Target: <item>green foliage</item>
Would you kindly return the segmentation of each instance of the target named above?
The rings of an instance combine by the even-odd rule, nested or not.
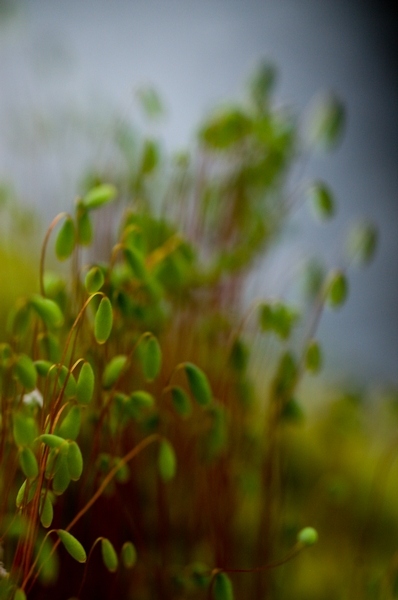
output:
[[[226,573],[221,572],[216,574],[215,576],[213,590],[213,596],[214,600],[233,600],[234,596],[232,583],[230,579]]]
[[[86,562],[87,557],[84,549],[82,545],[73,535],[66,531],[58,528],[57,533],[61,541],[65,548],[72,557],[77,561],[82,563]]]
[[[67,217],[63,223],[60,229],[56,240],[55,249],[56,255],[59,260],[64,260],[70,257],[74,249],[75,245],[75,236],[76,238],[74,221],[71,217]]]
[[[208,379],[205,373],[195,365],[191,363],[186,363],[183,365],[186,374],[190,390],[194,398],[200,406],[205,406],[211,403],[212,399],[212,393]]]
[[[0,577],[0,597],[10,600],[18,587],[28,591],[29,599],[73,593],[69,587],[80,578],[84,597],[160,598],[185,600],[208,596],[218,600],[265,597],[328,600],[331,579],[336,597],[345,592],[355,564],[341,557],[341,548],[364,558],[363,589],[392,552],[398,531],[395,476],[386,494],[386,510],[370,512],[378,527],[367,524],[371,483],[368,475],[376,470],[375,448],[392,447],[394,422],[389,412],[374,439],[368,432],[376,410],[351,395],[313,411],[303,373],[319,373],[324,359],[314,331],[325,303],[340,308],[347,297],[347,269],[333,270],[327,279],[319,262],[307,269],[306,299],[294,309],[285,299],[263,298],[244,309],[250,270],[279,237],[290,206],[285,184],[294,159],[300,156],[299,122],[287,111],[275,108],[272,94],[277,71],[264,62],[251,80],[245,103],[217,109],[200,126],[196,148],[170,159],[155,136],[144,140],[127,127],[115,133],[115,141],[123,159],[108,184],[108,175],[92,170],[73,214],[56,216],[46,236],[41,257],[37,293],[25,292],[9,314],[6,340],[0,344],[0,530],[7,578]],[[340,101],[330,98],[313,112],[310,138],[314,145],[329,149],[340,140],[344,118]],[[347,243],[348,259],[363,264],[369,262],[376,246],[376,231],[370,224],[362,224],[350,232]],[[316,211],[325,220],[336,212],[332,191],[317,179],[307,192]],[[62,261],[73,255],[69,276],[46,268],[45,254],[48,239],[60,219],[64,219],[55,240],[55,255]],[[86,553],[80,540],[92,548],[100,542],[105,569],[95,569],[90,558],[82,576],[58,547],[61,542],[76,561],[86,562]],[[148,118],[158,117],[163,110],[155,92],[147,90],[139,95]],[[316,530],[299,524],[314,519],[323,539],[316,553],[308,552],[306,560],[289,560],[317,540]],[[100,212],[118,196],[118,211]],[[236,569],[232,586],[226,566]],[[98,241],[93,225],[106,232]],[[381,553],[377,562],[372,555],[372,545]],[[114,218],[123,215],[118,229]]]
[[[158,461],[158,466],[160,475],[163,481],[167,482],[174,478],[176,471],[176,459],[173,447],[167,440],[162,440],[160,443]]]
[[[92,398],[94,390],[95,380],[94,373],[90,363],[84,362],[81,368],[77,382],[76,389],[76,397],[78,401],[82,404],[89,404]]]
[[[112,330],[113,318],[112,306],[110,301],[108,297],[103,297],[101,301],[95,316],[95,322],[94,333],[97,343],[102,344],[106,342]]]
[[[101,541],[101,549],[103,561],[107,569],[111,572],[116,572],[118,565],[118,557],[114,548],[111,542],[108,539],[104,538]]]
[[[123,544],[121,552],[121,558],[123,565],[127,568],[132,568],[135,564],[137,560],[137,553],[135,547],[132,542],[128,541]]]

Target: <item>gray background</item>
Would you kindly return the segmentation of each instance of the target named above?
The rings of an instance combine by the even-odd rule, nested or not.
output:
[[[289,274],[298,259],[312,252],[323,255],[332,266],[338,259],[342,240],[348,226],[356,216],[366,215],[377,222],[382,236],[375,263],[366,271],[350,273],[350,302],[340,313],[325,314],[318,334],[325,345],[327,364],[339,377],[357,377],[367,383],[398,382],[398,227],[396,21],[391,2],[350,2],[339,0],[199,0],[30,0],[0,25],[0,177],[14,181],[23,200],[41,210],[46,220],[69,205],[76,192],[76,181],[86,161],[99,160],[107,153],[107,129],[110,115],[118,113],[128,121],[135,118],[131,90],[144,83],[153,83],[161,93],[168,109],[168,120],[161,129],[165,144],[173,150],[186,146],[203,114],[217,102],[239,96],[246,77],[259,59],[266,56],[278,65],[280,76],[276,93],[276,101],[292,106],[298,114],[306,108],[314,94],[324,89],[334,89],[345,101],[348,113],[348,129],[339,151],[329,157],[310,160],[306,174],[323,178],[332,186],[339,204],[338,218],[330,225],[315,225],[304,209],[296,215],[290,227],[292,234],[272,264],[259,270],[249,294],[273,293],[290,278],[280,278],[280,272]]]

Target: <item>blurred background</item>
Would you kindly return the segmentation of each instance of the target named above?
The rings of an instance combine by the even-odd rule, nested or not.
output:
[[[153,84],[163,97],[168,115],[159,130],[166,148],[177,151],[189,145],[202,118],[217,103],[240,97],[247,77],[260,59],[267,58],[277,66],[279,75],[275,102],[291,107],[296,114],[305,113],[314,95],[323,90],[333,90],[344,100],[348,115],[346,135],[338,151],[329,156],[310,158],[304,176],[322,178],[333,188],[338,204],[337,218],[329,225],[315,223],[304,207],[291,217],[283,243],[254,276],[248,295],[273,295],[284,292],[299,260],[311,254],[322,255],[329,266],[339,264],[341,244],[349,225],[358,217],[365,216],[377,223],[381,238],[375,261],[367,271],[350,272],[350,300],[338,314],[325,314],[318,333],[326,351],[326,375],[373,386],[398,383],[398,245],[397,40],[397,21],[392,2],[345,2],[341,0],[285,0],[277,2],[253,0],[72,0],[66,3],[55,0],[0,0],[0,183],[22,203],[21,230],[28,235],[35,222],[31,210],[36,210],[47,225],[56,213],[70,207],[86,168],[106,161],[111,151],[108,134],[117,120],[121,124],[139,121],[133,91],[144,84]],[[3,259],[1,270],[8,269]]]

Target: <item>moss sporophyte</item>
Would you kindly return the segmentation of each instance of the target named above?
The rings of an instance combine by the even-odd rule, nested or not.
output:
[[[116,135],[127,169],[110,182],[100,173],[86,177],[87,184],[71,212],[56,216],[45,236],[38,269],[40,291],[18,300],[7,321],[7,338],[0,346],[0,549],[0,599],[64,597],[189,599],[290,598],[305,596],[318,559],[309,547],[319,539],[316,529],[305,525],[313,516],[322,540],[330,534],[325,516],[311,511],[320,502],[329,507],[320,465],[314,457],[315,447],[302,425],[305,420],[299,396],[302,377],[320,372],[324,358],[315,332],[324,307],[340,308],[346,299],[348,262],[369,262],[376,245],[374,228],[364,224],[350,235],[347,265],[317,276],[307,307],[308,321],[282,298],[257,300],[246,310],[242,297],[252,267],[279,236],[291,207],[288,176],[303,147],[334,148],[341,136],[345,111],[334,96],[315,106],[305,141],[300,138],[300,126],[287,112],[273,106],[274,68],[265,63],[256,71],[244,104],[214,111],[201,125],[195,150],[169,159],[154,139],[130,143]],[[334,203],[329,185],[317,179],[310,187],[298,185],[300,200],[308,198],[322,220],[334,216]],[[51,251],[71,272],[50,273],[46,265]],[[140,95],[151,116],[161,106],[155,93]],[[117,236],[114,218],[100,216],[112,202],[121,216]],[[113,240],[105,261],[103,239]],[[101,260],[96,258],[101,225]],[[295,556],[305,551],[307,562]]]

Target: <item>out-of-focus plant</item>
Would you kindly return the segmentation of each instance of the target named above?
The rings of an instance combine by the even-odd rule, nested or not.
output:
[[[257,301],[242,315],[242,293],[251,267],[277,236],[292,205],[287,177],[302,148],[298,124],[288,111],[273,108],[272,93],[275,71],[263,64],[253,78],[245,104],[216,110],[200,127],[196,149],[168,160],[154,139],[137,140],[121,129],[116,136],[126,163],[112,182],[99,173],[91,175],[71,214],[61,213],[52,222],[45,237],[40,260],[38,292],[21,298],[8,316],[6,341],[0,345],[1,414],[0,428],[0,542],[4,552],[0,573],[0,598],[12,599],[55,597],[150,599],[331,598],[330,589],[342,594],[348,577],[345,570],[338,588],[328,587],[324,566],[338,541],[336,530],[348,537],[359,593],[376,575],[392,591],[395,563],[380,576],[378,561],[369,561],[369,572],[360,574],[363,546],[378,539],[374,526],[397,528],[397,519],[385,512],[383,524],[373,512],[379,506],[377,498],[368,511],[363,500],[362,473],[342,457],[342,447],[354,455],[362,443],[357,405],[349,400],[331,406],[332,416],[319,421],[322,439],[309,416],[307,429],[302,428],[303,410],[298,399],[300,381],[305,373],[316,374],[322,368],[322,351],[314,335],[325,304],[336,310],[346,301],[348,288],[345,266],[311,278],[311,315],[298,349],[290,343],[300,323],[300,312],[282,299]],[[341,134],[343,110],[334,97],[315,110],[307,142],[325,148],[333,147]],[[254,380],[250,365],[261,336],[276,340],[270,380]],[[349,237],[350,257],[368,262],[375,247],[375,230],[364,224]],[[308,187],[308,198],[322,219],[333,216],[333,196],[324,182],[316,181]],[[69,279],[46,270],[51,241],[58,260],[71,263]],[[140,95],[149,116],[157,117],[162,107],[155,93],[147,91]],[[356,543],[354,538],[369,514],[372,520]],[[318,541],[316,526],[320,533],[319,553],[303,550]],[[389,540],[383,549],[383,558],[394,550]],[[339,438],[330,424],[336,421]]]

